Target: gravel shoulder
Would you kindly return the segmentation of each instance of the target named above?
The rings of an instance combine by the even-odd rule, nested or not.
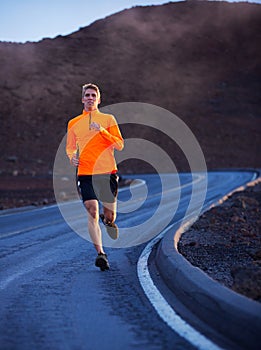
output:
[[[215,280],[238,293],[261,303],[261,218],[260,214],[261,208],[261,181],[257,181],[253,186],[248,186],[244,191],[236,192],[230,196],[221,205],[214,207],[202,215],[182,236],[179,242],[178,247],[179,252],[193,265],[198,267]]]

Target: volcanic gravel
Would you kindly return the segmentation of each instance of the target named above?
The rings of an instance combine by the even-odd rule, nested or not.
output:
[[[225,201],[221,205],[214,207],[202,215],[181,238],[178,245],[179,252],[193,265],[198,267],[215,280],[234,291],[254,300],[261,302],[261,218],[260,214],[261,204],[261,183],[259,180],[255,185],[248,187],[243,191],[234,193]]]

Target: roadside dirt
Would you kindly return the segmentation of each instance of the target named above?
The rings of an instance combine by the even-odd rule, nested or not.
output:
[[[261,181],[254,186],[247,187],[245,191],[235,193],[219,206],[213,208],[201,216],[197,222],[193,224],[191,228],[182,235],[178,247],[180,253],[193,265],[198,267],[205,272],[212,278],[232,290],[256,301],[261,302],[261,218],[260,214],[261,210]]]
[[[2,175],[0,178],[0,210],[2,210],[27,206],[39,206],[51,204],[56,202],[53,187],[53,179],[51,175],[47,176],[6,176]],[[119,187],[123,187],[130,184],[131,180],[122,177],[119,183]]]
[[[25,206],[32,206],[46,205],[55,202],[54,192],[52,186],[52,177],[45,177],[23,176],[0,176],[0,210],[20,207]]]

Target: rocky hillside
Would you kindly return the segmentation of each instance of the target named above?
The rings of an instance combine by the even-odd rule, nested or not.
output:
[[[51,174],[56,149],[66,131],[67,120],[81,112],[81,85],[87,82],[94,82],[101,86],[103,97],[103,106],[120,102],[137,101],[149,103],[162,107],[178,115],[189,126],[201,145],[209,168],[234,167],[260,167],[260,136],[261,20],[261,6],[256,4],[197,1],[174,3],[157,6],[137,7],[117,13],[67,36],[60,36],[34,43],[0,43],[0,111],[1,125],[0,164],[1,174]],[[148,129],[126,125],[122,130],[124,137],[141,137],[152,140],[168,151],[180,171],[188,170],[186,162],[169,140]],[[125,162],[121,171],[131,172],[134,168],[132,162]],[[138,171],[147,171],[146,167],[142,165]]]

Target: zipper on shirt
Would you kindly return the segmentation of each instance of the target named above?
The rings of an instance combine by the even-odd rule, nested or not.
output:
[[[92,122],[92,118],[91,113],[90,111],[89,118],[89,130],[91,130],[91,127],[90,126]]]

